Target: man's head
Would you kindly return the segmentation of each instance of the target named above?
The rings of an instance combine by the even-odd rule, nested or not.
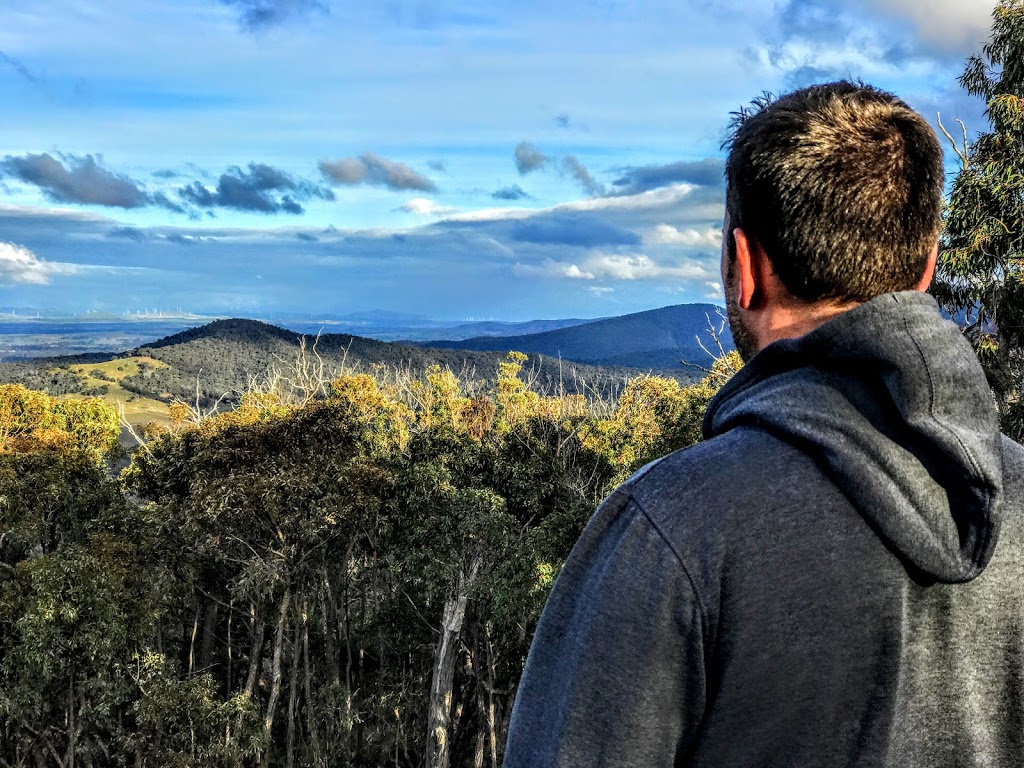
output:
[[[864,85],[839,82],[799,90],[773,101],[758,101],[756,111],[741,114],[731,141],[726,169],[727,191],[723,265],[727,304],[737,346],[746,358],[774,339],[764,328],[765,321],[779,325],[779,319],[751,314],[779,308],[779,302],[797,313],[805,309],[814,318],[852,306],[888,292],[926,287],[933,269],[941,221],[943,174],[941,146],[927,122],[896,96]]]

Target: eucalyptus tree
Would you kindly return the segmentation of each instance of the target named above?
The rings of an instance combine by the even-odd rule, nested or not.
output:
[[[933,293],[950,312],[965,318],[965,332],[975,347],[993,389],[1007,431],[1018,439],[1024,438],[1024,402],[1021,391],[1024,374],[1024,0],[1001,0],[994,9],[991,36],[980,54],[969,58],[959,83],[969,93],[984,100],[990,128],[969,141],[967,128],[961,123],[963,138],[958,142],[942,127],[953,145],[961,166],[952,186],[945,215],[939,263]]]

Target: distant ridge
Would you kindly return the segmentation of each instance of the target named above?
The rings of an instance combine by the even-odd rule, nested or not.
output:
[[[513,336],[489,336],[453,341],[440,340],[425,342],[421,346],[455,349],[502,352],[512,350],[561,358],[597,366],[620,366],[666,370],[682,368],[683,361],[704,365],[711,361],[698,342],[698,336],[709,348],[714,344],[707,332],[710,318],[716,329],[722,324],[717,313],[721,310],[713,304],[683,304],[595,321],[556,330]],[[727,351],[732,349],[732,339],[726,329],[722,341]]]
[[[300,339],[305,339],[307,355],[318,354],[328,371],[343,367],[366,372],[379,363],[393,369],[423,372],[432,365],[446,367],[472,381],[493,380],[505,356],[502,352],[429,348],[384,341],[346,334],[301,334],[261,321],[246,319],[224,319],[183,331],[108,358],[127,357],[149,357],[165,365],[125,380],[126,387],[160,400],[194,398],[197,382],[204,397],[211,400],[225,392],[241,392],[251,383],[259,383],[271,366],[286,373],[299,351]],[[536,368],[541,387],[555,388],[563,375],[586,386],[614,388],[637,372],[578,364],[560,366],[558,361],[532,353],[529,368]],[[46,359],[32,360],[32,367],[46,369]]]
[[[619,391],[626,381],[645,370],[689,380],[699,373],[681,367],[682,359],[706,365],[710,361],[696,341],[717,309],[711,305],[681,305],[531,334],[418,344],[389,342],[342,333],[310,335],[252,319],[220,319],[118,352],[31,359],[21,362],[0,363],[0,383],[19,383],[57,395],[82,394],[105,396],[110,392],[137,397],[147,417],[175,399],[212,405],[228,392],[230,401],[251,386],[259,386],[273,368],[287,376],[298,355],[301,339],[305,339],[307,355],[312,355],[314,343],[327,375],[339,370],[372,371],[381,363],[393,375],[420,375],[433,364],[446,367],[463,377],[470,389],[493,381],[508,350],[528,353],[530,376],[541,391],[589,392],[604,395]],[[532,321],[521,327],[542,327],[555,321]]]
[[[447,340],[462,340],[493,336],[513,336],[528,335],[596,322],[594,319],[567,318],[569,319],[535,320],[517,322],[497,321],[476,321],[445,328],[443,332]],[[420,340],[411,343],[422,344],[430,344],[434,342]]]
[[[141,348],[159,348],[183,344],[202,339],[217,339],[231,341],[265,342],[280,341],[293,344],[298,334],[292,331],[258,320],[232,318],[218,320],[179,332],[145,344]]]

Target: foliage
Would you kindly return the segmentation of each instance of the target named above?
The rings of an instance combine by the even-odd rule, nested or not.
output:
[[[0,455],[0,758],[10,765],[66,763],[70,754],[91,765],[270,766],[498,765],[519,675],[548,590],[592,510],[609,489],[646,461],[698,439],[704,405],[733,369],[726,361],[697,386],[649,376],[628,383],[617,402],[537,391],[525,355],[511,354],[486,389],[438,366],[402,379],[348,373],[314,385],[315,397],[293,397],[294,387],[248,391],[231,410],[213,413],[180,403],[170,424],[135,453],[118,489],[96,459],[101,432],[62,422],[74,440],[25,442],[20,452]],[[47,396],[11,389],[9,433],[33,435],[55,418],[56,407]]]
[[[133,712],[138,700],[128,667],[135,645],[157,635],[164,600],[161,558],[155,556],[153,531],[144,516],[124,499],[117,485],[90,454],[70,448],[58,451],[47,445],[35,452],[0,454],[0,734],[0,756],[10,765],[65,763],[71,755],[86,762],[106,762],[117,742],[134,730]]]
[[[41,392],[30,390],[20,385],[0,385],[0,453],[12,452],[17,453],[31,452],[45,449],[82,452],[100,460],[116,452],[120,430],[118,415],[111,407],[96,399],[73,400],[53,398]]]
[[[966,317],[966,334],[973,343],[993,389],[1008,434],[1024,440],[1020,408],[1024,370],[1024,1],[1000,0],[993,12],[992,36],[980,55],[971,57],[959,82],[972,95],[985,99],[991,129],[969,143],[965,127],[963,147],[954,144],[962,166],[952,186],[945,215],[939,265],[933,291],[940,303],[952,313]]]

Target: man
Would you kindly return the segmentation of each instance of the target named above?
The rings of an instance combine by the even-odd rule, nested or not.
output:
[[[652,463],[614,491],[592,518],[557,581],[537,631],[515,704],[505,759],[506,768],[567,766],[1017,766],[1024,764],[1024,449],[1001,435],[987,382],[968,344],[925,292],[936,265],[943,181],[941,149],[929,125],[896,96],[842,81],[797,91],[740,120],[729,149],[723,269],[730,326],[747,364],[712,401],[704,422],[705,442]]]

